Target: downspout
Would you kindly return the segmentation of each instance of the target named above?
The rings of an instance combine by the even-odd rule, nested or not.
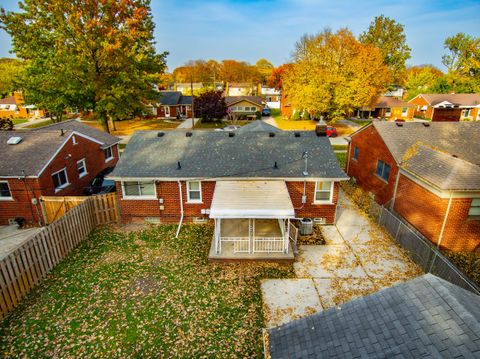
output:
[[[439,249],[443,236],[447,221],[451,206],[453,192],[450,192],[450,196],[446,212],[444,220],[442,226],[441,230],[437,244],[437,248]]]
[[[396,200],[396,196],[399,182],[400,172],[400,167],[397,166],[397,175],[394,189],[392,201],[390,210],[394,210],[394,205]]]
[[[348,148],[348,153],[346,167],[346,171],[348,175],[349,169],[349,165],[351,157],[351,151],[352,143],[351,139],[346,141],[350,142],[349,143]]]
[[[181,215],[177,230],[176,234],[176,238],[178,238],[181,228],[182,223],[183,221],[184,215],[183,202],[183,198],[181,181],[179,179],[178,183],[179,187],[180,201],[180,205]]]

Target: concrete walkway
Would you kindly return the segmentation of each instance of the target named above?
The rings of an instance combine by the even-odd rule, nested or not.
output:
[[[274,118],[270,116],[267,116],[263,117],[262,115],[262,121],[270,125],[278,128],[279,127],[277,123]]]
[[[297,279],[263,280],[262,285],[265,319],[267,327],[273,327],[316,312],[340,305],[356,297],[366,295],[401,281],[405,281],[422,274],[421,270],[412,262],[404,251],[375,224],[362,214],[343,193],[339,205],[337,225],[323,226],[321,231],[327,243],[326,245],[301,245],[299,255],[294,265]]]
[[[176,129],[187,130],[192,128],[192,120],[193,119],[189,118],[184,120],[176,127]],[[194,125],[196,125],[199,120],[199,118],[195,118],[194,121]]]
[[[18,124],[17,123],[14,127],[14,129],[20,129],[25,128],[30,125],[37,124],[49,121],[51,119],[48,117],[46,118],[40,118],[34,119],[32,118],[25,122]]]
[[[0,260],[7,256],[32,236],[42,229],[40,228],[20,229],[15,225],[10,226],[0,226]]]

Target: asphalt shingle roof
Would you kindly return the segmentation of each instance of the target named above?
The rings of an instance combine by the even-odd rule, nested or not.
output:
[[[473,107],[480,105],[480,94],[420,94],[432,107],[442,102],[447,101],[452,104],[460,106]]]
[[[12,105],[16,105],[16,103],[15,96],[11,96],[1,99],[0,100],[0,104]]]
[[[262,105],[262,98],[259,96],[226,96],[225,99],[226,105],[229,106],[242,101],[247,101],[251,102],[260,106]]]
[[[474,166],[480,167],[480,123],[472,122],[430,122],[427,126],[418,122],[406,122],[399,126],[395,122],[374,121],[373,124],[398,164],[406,168],[410,165],[410,170],[415,170],[415,174],[424,179],[428,180],[434,185],[442,189],[476,189],[480,187],[472,188],[473,184],[478,182],[469,178],[469,174],[476,173]],[[441,178],[446,175],[457,175],[455,181],[446,182]],[[415,157],[411,153],[416,153],[421,146],[428,147],[432,150],[422,149]],[[471,164],[465,164],[454,159],[460,159]],[[453,186],[446,186],[447,182]],[[463,175],[461,171],[466,171]]]
[[[415,107],[415,105],[407,103],[401,100],[394,97],[388,96],[379,96],[374,106],[375,108],[379,108],[404,107]]]
[[[281,131],[270,138],[270,131],[246,132],[236,132],[232,138],[228,132],[206,131],[194,131],[190,138],[185,131],[168,131],[158,138],[158,131],[136,131],[111,176],[115,178],[242,178],[303,178],[304,162],[301,155],[308,150],[308,178],[333,178],[344,179],[348,178],[340,168],[327,137],[317,137],[314,131],[298,132],[301,137],[296,137],[294,132]],[[177,169],[177,162],[181,163],[181,169]],[[273,168],[276,161],[278,168]]]
[[[480,297],[433,275],[427,274],[415,279],[348,302],[337,308],[333,308],[286,324],[269,330],[269,346],[271,358],[441,358],[480,358]]]
[[[70,120],[33,130],[4,131],[0,131],[0,152],[2,155],[0,162],[0,176],[37,176],[43,168],[73,132],[81,133],[98,141],[104,143],[103,147],[111,145],[118,142],[118,138],[74,120]],[[21,137],[22,141],[16,145],[8,145],[7,142],[10,137]],[[61,135],[61,129],[65,131]]]
[[[261,131],[266,132],[271,132],[278,133],[283,131],[280,128],[273,126],[261,120],[255,120],[250,123],[244,126],[243,126],[235,132],[237,133],[252,132],[257,132]]]
[[[161,105],[173,106],[180,105],[191,105],[192,101],[192,96],[183,96],[181,92],[177,91],[160,91],[160,94],[159,101]]]

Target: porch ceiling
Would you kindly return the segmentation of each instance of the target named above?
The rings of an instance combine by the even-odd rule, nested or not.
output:
[[[285,181],[217,181],[216,184],[210,211],[210,218],[295,218],[295,213]]]

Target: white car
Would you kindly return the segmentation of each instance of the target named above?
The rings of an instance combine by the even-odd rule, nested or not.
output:
[[[220,128],[214,130],[216,131],[222,131],[231,132],[236,130],[240,128],[240,126],[233,125],[229,125],[223,128]]]

